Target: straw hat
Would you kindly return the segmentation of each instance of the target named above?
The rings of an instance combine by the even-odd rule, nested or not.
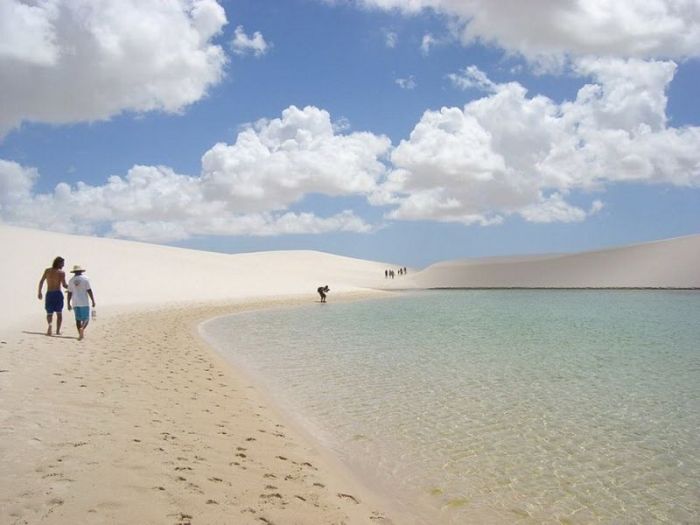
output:
[[[70,273],[80,273],[85,272],[85,268],[84,270],[80,265],[74,265],[72,271],[71,269]]]

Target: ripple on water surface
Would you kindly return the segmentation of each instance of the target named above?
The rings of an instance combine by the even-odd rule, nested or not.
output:
[[[508,291],[428,292],[398,298],[249,313],[210,321],[202,329],[222,353],[254,375],[297,420],[344,459],[348,465],[415,509],[442,523],[458,523],[477,517],[496,522],[700,522],[700,322],[700,292],[643,291]]]

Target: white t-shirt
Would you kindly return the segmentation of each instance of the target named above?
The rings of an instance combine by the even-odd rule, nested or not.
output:
[[[71,278],[68,284],[68,290],[72,295],[71,303],[73,307],[81,307],[90,306],[90,300],[87,292],[91,287],[88,279],[83,275],[76,275]]]

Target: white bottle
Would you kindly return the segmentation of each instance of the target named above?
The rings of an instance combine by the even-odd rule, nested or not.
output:
[[[93,321],[95,321],[97,317],[97,313],[95,308],[94,307],[91,311],[91,317]]]

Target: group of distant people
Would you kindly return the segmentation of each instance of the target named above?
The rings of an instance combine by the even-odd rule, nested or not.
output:
[[[89,280],[84,274],[85,270],[79,265],[74,265],[70,273],[75,274],[66,284],[66,276],[63,270],[65,262],[62,257],[56,257],[50,268],[45,269],[38,286],[38,300],[44,299],[48,327],[46,333],[47,337],[52,335],[53,314],[56,313],[56,335],[61,335],[62,315],[64,304],[64,297],[62,288],[67,290],[67,309],[74,312],[79,339],[82,340],[91,315],[90,308],[91,302],[93,310],[96,306],[93,292]],[[44,282],[48,285],[45,297],[42,293]]]
[[[396,272],[392,269],[385,269],[385,279],[389,278],[394,279],[397,273],[400,276],[407,274],[407,267],[400,267]],[[329,285],[325,285],[317,288],[317,293],[319,294],[321,303],[325,303],[327,298],[327,294],[330,290]]]
[[[399,270],[395,273],[396,272],[392,269],[386,269],[385,272],[385,279],[389,278],[394,279],[397,272],[399,276],[401,276],[407,274],[407,267],[403,267],[398,269]]]

